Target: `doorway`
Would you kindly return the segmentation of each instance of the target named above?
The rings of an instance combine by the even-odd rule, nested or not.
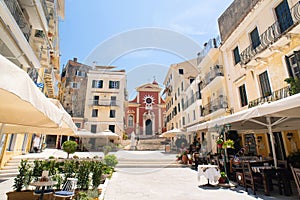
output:
[[[152,135],[152,120],[148,119],[148,121],[147,119],[145,123],[146,127],[146,135]]]

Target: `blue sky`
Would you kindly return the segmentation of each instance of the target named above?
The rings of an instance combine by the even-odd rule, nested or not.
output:
[[[61,65],[65,65],[70,58],[77,57],[79,62],[90,64],[89,56],[104,42],[122,34],[133,30],[153,27],[171,31],[181,34],[188,39],[199,45],[200,50],[204,43],[218,34],[217,19],[225,10],[230,5],[233,0],[214,0],[210,1],[198,0],[150,0],[112,0],[108,1],[100,0],[65,0],[65,19],[60,22],[60,37],[61,59]],[[171,64],[185,61],[183,57],[171,51],[166,51],[159,48],[146,48],[142,45],[143,48],[137,49],[130,49],[130,51],[120,55],[109,63],[103,63],[103,54],[108,53],[104,50],[96,52],[101,57],[92,57],[98,65],[106,65],[108,64],[116,66],[120,69],[125,69],[128,73],[128,89],[130,94],[134,88],[144,83],[152,82],[154,75],[159,83],[162,85],[164,76]],[[157,39],[166,42],[170,38],[169,44],[176,44],[178,39],[167,36]],[[152,71],[143,73],[142,67],[150,68],[154,66]],[[133,40],[127,43],[135,42],[134,37],[143,37],[143,35],[132,36]],[[115,50],[121,47],[115,44],[111,48]],[[197,52],[194,49],[190,52],[196,57]],[[178,42],[178,47],[183,45]],[[157,70],[159,66],[162,70]],[[145,41],[149,38],[144,38]]]

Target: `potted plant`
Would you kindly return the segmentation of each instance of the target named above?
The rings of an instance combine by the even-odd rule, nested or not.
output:
[[[289,90],[291,95],[292,95],[296,94],[300,92],[300,80],[296,77],[297,78],[291,77],[290,78],[286,78],[284,81],[288,83],[290,86]]]
[[[218,181],[220,181],[218,182],[222,184],[223,183],[228,183],[228,179],[226,173],[225,172],[221,172],[220,174],[221,176]]]
[[[30,200],[34,199],[34,196],[32,191],[30,190],[23,190],[27,183],[28,184],[30,177],[31,179],[31,174],[30,167],[27,160],[21,160],[21,162],[19,168],[19,173],[15,179],[14,178],[14,183],[13,188],[15,191],[8,192],[6,193],[7,197],[8,200]]]
[[[220,149],[221,149],[224,142],[225,141],[221,138],[220,138],[215,142],[217,143],[217,147]]]
[[[75,141],[67,140],[69,141],[65,141],[62,146],[63,150],[68,154],[67,157],[68,158],[69,158],[69,154],[75,153],[76,150],[78,145]]]

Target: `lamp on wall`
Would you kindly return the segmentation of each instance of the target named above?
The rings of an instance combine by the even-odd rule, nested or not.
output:
[[[262,140],[262,136],[258,136],[257,138],[257,142],[260,143]]]
[[[292,132],[288,132],[290,133],[286,133],[288,134],[286,135],[288,140],[289,140],[290,142],[293,137],[293,133]]]

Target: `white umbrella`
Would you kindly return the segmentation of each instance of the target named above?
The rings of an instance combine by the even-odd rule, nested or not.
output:
[[[51,103],[37,87],[25,71],[21,69],[1,55],[0,56],[0,66],[1,70],[0,77],[0,123],[5,124],[23,125],[28,126],[46,127],[51,128],[60,126],[64,114],[52,103]]]
[[[28,126],[16,125],[9,124],[4,126],[2,132],[7,134],[10,133],[35,133],[51,135],[60,135],[75,136],[77,128],[73,121],[71,117],[64,109],[58,100],[54,99],[50,99],[51,102],[57,107],[58,107],[63,114],[63,118],[60,127],[51,128],[45,127]]]
[[[169,130],[161,134],[160,137],[175,137],[176,135],[185,134],[185,132],[179,129],[175,128],[171,130]]]
[[[272,151],[274,159],[274,163],[277,168],[276,152],[274,144],[273,131],[292,130],[300,130],[300,93],[292,96],[273,102],[254,107],[231,115],[213,120],[209,122],[209,128],[213,128],[217,125],[221,125],[230,124],[233,130],[267,130],[270,136]]]
[[[83,129],[80,130],[76,132],[78,137],[85,138],[113,138],[115,139],[121,137],[118,134],[114,133],[109,130],[106,130],[102,132],[94,133],[91,132],[87,130]]]
[[[51,128],[51,129],[60,127],[63,123],[65,116],[64,112],[57,107],[48,99],[45,96],[37,87],[25,71],[21,69],[1,55],[0,56],[0,65],[1,69],[0,78],[0,126],[1,124],[0,133],[1,137],[2,131],[18,133],[16,132],[31,132]]]

